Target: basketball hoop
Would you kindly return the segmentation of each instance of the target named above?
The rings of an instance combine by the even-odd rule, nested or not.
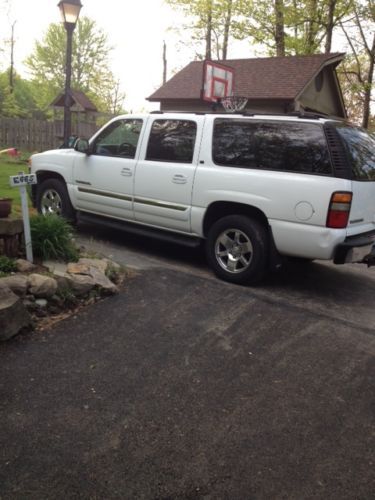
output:
[[[226,112],[232,112],[240,111],[244,109],[248,101],[248,98],[241,96],[234,95],[230,95],[220,99],[220,101]]]

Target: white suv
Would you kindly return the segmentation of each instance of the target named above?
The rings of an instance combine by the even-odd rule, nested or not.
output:
[[[280,264],[281,255],[307,259],[327,259],[339,264],[350,262],[374,263],[373,248],[375,236],[375,140],[365,131],[345,122],[313,115],[279,115],[165,113],[158,112],[147,115],[126,115],[113,119],[89,140],[78,140],[74,149],[63,149],[32,155],[31,170],[37,174],[38,184],[34,192],[34,201],[41,214],[56,213],[68,218],[105,223],[116,230],[123,228],[193,245],[205,240],[207,255],[211,267],[220,278],[237,283],[253,283],[260,280],[270,265]]]

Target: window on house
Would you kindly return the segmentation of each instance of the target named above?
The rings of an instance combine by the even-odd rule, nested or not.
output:
[[[194,149],[197,130],[197,126],[195,122],[188,120],[170,120],[156,120],[153,122],[148,144],[146,156],[146,160],[172,162],[192,163],[193,158]]]

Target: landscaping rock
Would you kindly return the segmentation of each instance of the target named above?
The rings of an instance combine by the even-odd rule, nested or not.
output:
[[[106,273],[108,266],[107,260],[105,259],[98,259],[83,258],[79,259],[78,264],[82,264],[87,266],[90,267],[88,268],[93,267],[97,269],[104,274]]]
[[[43,275],[37,274],[31,274],[28,278],[29,291],[36,297],[42,298],[51,296],[55,294],[57,290],[57,283],[55,279]]]
[[[105,274],[105,270],[107,269],[108,263],[98,259],[91,259],[83,258],[76,263],[72,263],[68,264],[67,269],[68,275],[76,277],[80,276],[84,277],[84,276],[92,278],[94,285],[100,288],[109,293],[113,294],[118,292],[117,286],[109,280]]]
[[[76,274],[66,274],[65,277],[68,283],[68,286],[72,289],[75,294],[79,296],[84,295],[94,288],[95,284],[94,280],[91,276]]]
[[[47,305],[48,303],[46,299],[37,299],[35,302],[35,304],[39,307],[43,308],[47,307]]]
[[[118,289],[116,285],[109,280],[106,275],[94,267],[90,267],[90,275],[93,279],[95,281],[95,285],[101,288],[107,292],[113,294],[118,293]]]
[[[70,275],[68,275],[64,272],[65,273],[58,271],[53,271],[53,276],[57,283],[57,288],[59,291],[67,289],[70,287],[69,280]]]
[[[43,265],[52,273],[60,274],[65,274],[67,271],[67,264],[58,261],[54,261],[50,260],[52,261],[47,261],[43,262]]]
[[[31,272],[36,269],[36,266],[30,262],[26,260],[22,259],[17,259],[16,262],[17,271],[22,273],[26,273]]]
[[[22,296],[26,295],[28,284],[27,277],[21,274],[18,274],[0,278],[0,287],[6,287],[10,289],[14,293],[19,296]]]
[[[72,274],[90,275],[89,274],[89,266],[86,264],[81,263],[77,262],[78,263],[69,263],[67,266],[67,273]]]
[[[100,259],[103,261],[107,264],[107,268],[106,271],[110,268],[114,269],[116,271],[120,271],[121,267],[118,263],[115,262],[110,259],[106,258]]]
[[[0,288],[0,341],[4,341],[9,339],[18,334],[22,328],[29,326],[31,323],[31,318],[22,302],[22,300],[9,289],[4,286]]]

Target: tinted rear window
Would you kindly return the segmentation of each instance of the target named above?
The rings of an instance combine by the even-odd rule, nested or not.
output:
[[[343,140],[349,157],[354,179],[361,180],[370,180],[375,181],[375,138],[367,133],[364,129],[347,126],[340,126],[336,129]]]
[[[316,124],[276,122],[258,122],[247,120],[233,120],[225,119],[215,119],[213,143],[213,158],[215,163],[220,165],[270,170],[276,170],[324,175],[332,174],[332,168],[330,162],[325,136],[322,127]]]

